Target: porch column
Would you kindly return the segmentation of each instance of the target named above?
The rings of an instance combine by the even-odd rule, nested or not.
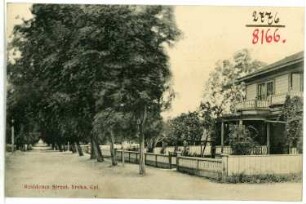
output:
[[[222,120],[221,127],[221,153],[223,153],[224,145],[224,123]]]
[[[240,126],[243,125],[243,120],[239,120],[239,124]]]
[[[267,123],[267,153],[270,154],[270,123]]]

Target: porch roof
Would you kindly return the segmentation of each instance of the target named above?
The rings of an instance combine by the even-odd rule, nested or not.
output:
[[[226,115],[219,119],[219,121],[225,122],[228,121],[232,121],[249,120],[266,120],[267,118],[267,116],[263,115]]]
[[[267,113],[259,114],[246,114],[238,113],[223,115],[221,118],[217,119],[221,122],[238,121],[243,120],[241,121],[250,120],[259,120],[269,122],[273,122],[277,121],[277,115],[273,115],[269,113],[265,112]]]

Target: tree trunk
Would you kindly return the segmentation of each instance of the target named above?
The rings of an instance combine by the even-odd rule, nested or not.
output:
[[[116,154],[114,146],[115,140],[113,131],[111,128],[110,133],[110,140],[111,142],[110,147],[111,155],[112,165],[115,166],[117,165],[116,156]]]
[[[145,140],[143,130],[147,115],[147,110],[146,105],[144,108],[142,121],[140,121],[139,126],[139,142],[140,146],[139,153],[139,174],[144,175],[146,174],[145,165],[145,159],[144,150],[145,146],[144,144]]]
[[[78,141],[76,143],[78,154],[79,152],[79,156],[84,156],[82,149]]]
[[[156,143],[152,140],[154,139],[150,139],[147,143],[147,151],[151,153],[153,153],[154,147],[154,143]]]
[[[76,147],[75,143],[71,143],[70,148],[72,152],[72,153],[76,153]]]
[[[63,151],[62,146],[60,142],[57,143],[58,149],[61,153]]]
[[[216,152],[216,145],[214,144],[212,144],[211,149],[211,158],[215,158]]]
[[[121,152],[122,158],[122,166],[126,165],[125,164],[125,153],[124,149],[125,151],[124,146],[122,141],[121,147],[122,145],[122,154]]]
[[[161,141],[156,140],[153,142],[152,151],[154,154],[154,150],[158,143],[159,142],[163,142]]]
[[[103,162],[104,160],[99,144],[98,140],[95,136],[93,139],[93,145],[94,147],[92,151],[94,151],[94,152],[96,156],[97,162]]]
[[[140,125],[139,138],[140,149],[138,150],[140,150],[139,159],[139,174],[144,175],[146,172],[145,168],[144,153],[144,138],[143,129],[142,125]]]
[[[55,150],[55,143],[53,141],[51,148],[52,146],[52,150]]]
[[[90,139],[90,145],[91,149],[90,154],[90,159],[97,159],[96,152],[95,148],[94,150],[95,147],[93,137],[91,134]]]

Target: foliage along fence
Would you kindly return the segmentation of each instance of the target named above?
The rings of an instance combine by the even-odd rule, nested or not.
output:
[[[191,154],[195,154],[200,155],[201,153],[201,149],[204,147],[199,145],[189,145],[187,148],[189,153]],[[171,153],[175,152],[175,147],[173,146],[169,146],[164,149],[164,154],[168,154],[170,151]],[[208,144],[205,148],[204,155],[210,155],[211,153],[211,146],[209,145]],[[153,151],[153,153],[157,154],[161,154],[162,147],[155,147]],[[178,146],[178,150],[181,151],[183,151],[184,150],[184,146]]]
[[[258,155],[264,155],[268,153],[268,151],[267,146],[257,146],[252,149],[251,154]],[[199,145],[194,145],[196,146],[188,146],[188,152],[191,154],[195,154],[200,155],[201,153],[201,148],[204,148]],[[232,154],[232,150],[230,146],[224,146],[223,149],[223,154]],[[164,154],[168,154],[168,152],[174,152],[175,147],[173,146],[169,146],[164,149]],[[209,145],[208,144],[205,148],[204,155],[211,155],[211,146]],[[153,151],[153,153],[158,154],[160,154],[162,149],[162,147],[155,147]],[[221,155],[221,146],[216,146],[216,154]],[[183,151],[184,147],[182,146],[178,146],[178,150],[181,151]]]

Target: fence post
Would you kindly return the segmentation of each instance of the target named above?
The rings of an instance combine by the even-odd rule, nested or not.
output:
[[[122,164],[124,167],[125,163],[125,153],[123,148],[121,153],[122,159]]]
[[[13,153],[15,148],[14,149],[15,145],[15,134],[14,130],[15,132],[14,127],[14,119],[12,119],[11,122],[12,122],[11,131],[11,144],[12,144],[11,148],[11,152]]]
[[[168,152],[169,164],[169,169],[172,169],[172,161],[171,152]]]
[[[177,152],[176,155],[177,153],[176,157],[176,161],[177,171],[179,171],[179,158],[181,154],[181,152]]]
[[[228,176],[228,159],[229,155],[223,154],[221,155],[222,159],[222,181],[225,182]]]
[[[113,154],[115,161],[118,161],[117,156],[117,150],[118,149],[114,148],[114,156]]]
[[[129,156],[129,163],[131,163],[130,160],[130,152],[128,152]]]
[[[157,168],[157,154],[155,154],[155,165]]]
[[[197,159],[197,169],[196,169],[198,173],[199,171],[199,159]]]

